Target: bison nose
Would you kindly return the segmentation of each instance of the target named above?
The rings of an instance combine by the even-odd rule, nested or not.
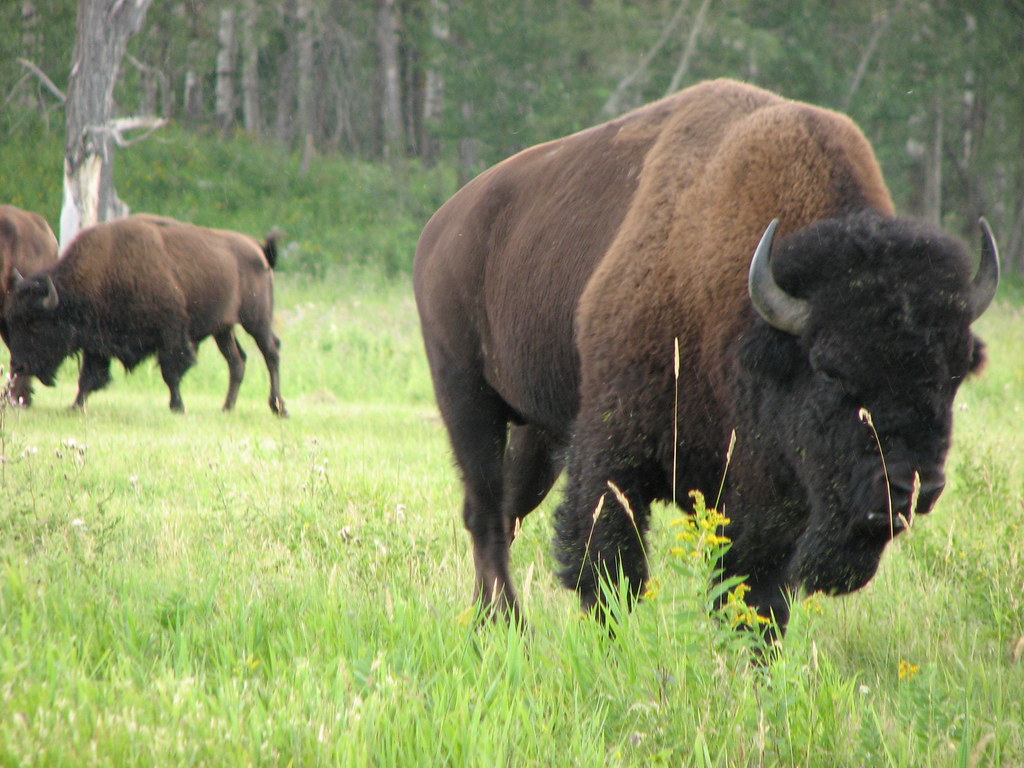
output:
[[[917,514],[925,514],[929,512],[944,488],[946,480],[944,473],[941,469],[934,469],[921,472],[914,472],[907,474],[900,473],[890,478],[890,489],[893,510],[906,514],[910,510],[910,505],[916,494],[916,508],[912,511]]]

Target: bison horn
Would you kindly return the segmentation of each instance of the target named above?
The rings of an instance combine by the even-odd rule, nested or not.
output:
[[[977,271],[973,279],[970,297],[971,318],[972,322],[981,316],[992,302],[998,286],[1000,275],[998,248],[991,229],[986,219],[982,217],[979,222],[982,231],[981,246],[981,255]]]
[[[782,331],[797,336],[801,335],[806,325],[810,312],[810,305],[808,301],[794,297],[782,289],[775,281],[770,264],[770,257],[774,236],[779,220],[775,218],[768,226],[757,247],[751,262],[748,279],[748,288],[751,301],[758,314],[770,325]]]
[[[52,311],[58,306],[59,300],[56,288],[51,278],[47,275],[46,279],[47,287],[47,293],[41,303],[41,308],[47,312]]]

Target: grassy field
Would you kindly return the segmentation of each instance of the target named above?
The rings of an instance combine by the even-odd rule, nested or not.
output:
[[[468,540],[459,519],[460,491],[426,372],[408,278],[383,279],[365,271],[330,271],[321,278],[285,273],[279,281],[277,329],[283,341],[283,390],[292,418],[278,421],[267,408],[268,380],[252,341],[240,334],[250,365],[235,413],[221,413],[227,368],[210,342],[183,383],[187,414],[172,415],[158,370],[148,363],[92,396],[87,413],[72,412],[77,364],[65,365],[57,389],[39,389],[33,409],[3,411],[0,525],[0,764],[33,766],[370,765],[1024,766],[1024,501],[1024,338],[1024,314],[1018,302],[1003,301],[977,324],[991,347],[988,372],[960,393],[949,487],[938,508],[888,551],[878,576],[864,591],[838,600],[814,596],[797,604],[782,654],[766,669],[754,666],[734,634],[708,619],[702,608],[707,563],[672,554],[674,511],[658,512],[650,547],[657,594],[624,620],[616,638],[580,615],[574,596],[556,584],[549,550],[552,498],[529,519],[512,555],[530,626],[523,635],[500,625],[474,630],[468,620],[472,568]]]

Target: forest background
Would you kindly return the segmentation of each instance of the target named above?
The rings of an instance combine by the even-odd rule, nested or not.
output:
[[[1015,0],[865,0],[843,3],[800,0],[293,0],[270,4],[249,0],[190,0],[151,4],[141,31],[131,40],[115,93],[117,115],[156,115],[173,123],[156,135],[226,136],[260,143],[271,156],[290,156],[299,179],[340,158],[362,167],[379,166],[398,183],[433,185],[423,207],[381,258],[389,269],[407,270],[419,228],[434,205],[477,171],[527,146],[587,127],[704,78],[733,76],[799,99],[850,113],[873,142],[900,211],[970,236],[979,215],[994,225],[1007,271],[1024,272],[1024,2]],[[29,134],[60,145],[64,122],[62,107],[76,31],[77,0],[21,0],[0,6],[0,25],[16,32],[0,39],[0,134],[9,145]],[[60,156],[52,161],[57,198],[4,200],[40,210],[54,223],[59,202]],[[367,185],[365,204],[386,212],[395,205],[392,185]],[[371,253],[355,254],[309,246],[306,259],[374,261]],[[137,211],[145,201],[121,195]],[[288,233],[302,239],[302,225]]]

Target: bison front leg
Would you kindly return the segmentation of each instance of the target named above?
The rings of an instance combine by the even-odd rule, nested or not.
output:
[[[608,467],[586,455],[574,454],[570,464],[569,484],[565,499],[555,513],[555,552],[561,567],[558,575],[565,586],[578,592],[584,609],[595,609],[601,618],[605,617],[608,608],[607,597],[616,593],[621,580],[625,580],[627,608],[642,595],[648,576],[648,569],[644,538],[649,518],[648,501],[638,482],[635,468]]]
[[[9,398],[14,404],[27,407],[31,404],[31,397],[33,393],[32,381],[32,377],[18,374],[11,375],[9,386]]]
[[[78,386],[78,392],[73,407],[84,409],[89,394],[104,387],[110,382],[111,378],[109,371],[110,357],[99,353],[86,350],[83,354],[83,359]]]

